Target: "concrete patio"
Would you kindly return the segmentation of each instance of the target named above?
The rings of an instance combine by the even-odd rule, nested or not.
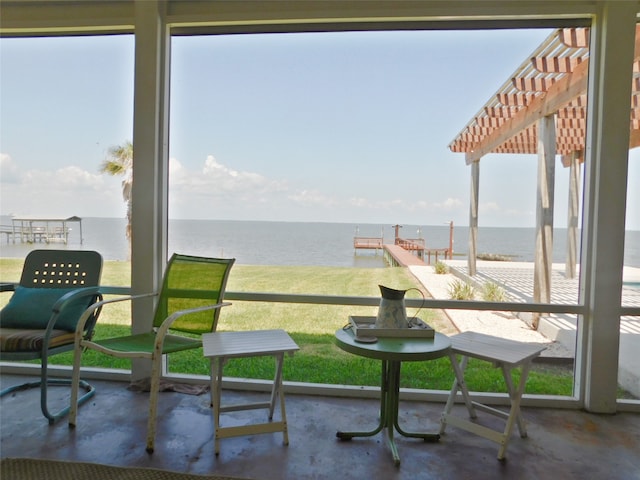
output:
[[[337,429],[352,428],[367,430],[376,426],[379,405],[376,399],[352,399],[288,394],[286,399],[290,446],[284,447],[280,433],[223,439],[219,457],[213,455],[213,427],[208,393],[198,396],[169,392],[161,393],[156,451],[149,456],[144,448],[148,394],[131,392],[123,382],[91,381],[98,388],[95,397],[80,409],[77,428],[71,431],[64,420],[50,427],[39,411],[39,392],[34,390],[16,393],[1,399],[1,458],[25,457],[81,461],[126,466],[139,466],[202,474],[224,474],[256,479],[480,479],[510,478],[525,479],[640,479],[640,414],[595,415],[579,411],[524,407],[523,413],[528,425],[528,438],[522,439],[516,433],[511,440],[504,464],[496,459],[497,444],[449,426],[439,443],[426,443],[418,439],[396,438],[401,460],[399,468],[394,465],[383,434],[342,443],[335,435]],[[402,401],[400,405],[401,424],[412,430],[437,431],[443,404]],[[243,411],[226,416],[228,424],[243,424],[267,415],[260,411]],[[228,399],[255,398],[259,393],[226,392]],[[1,375],[2,387],[20,382],[23,378],[11,375]],[[480,413],[481,423],[499,426],[499,420]],[[63,401],[66,388],[56,388],[53,395]]]

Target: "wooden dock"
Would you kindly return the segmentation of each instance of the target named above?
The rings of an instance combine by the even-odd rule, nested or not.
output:
[[[70,229],[58,227],[52,228],[36,227],[32,228],[28,227],[15,227],[3,225],[0,228],[0,235],[4,235],[7,243],[67,243],[69,235]]]
[[[418,265],[424,266],[425,264],[424,260],[411,252],[398,245],[386,244],[384,246],[384,255],[385,259],[390,266],[395,266],[404,267]]]
[[[18,217],[12,217],[12,225],[0,225],[0,235],[4,235],[7,243],[61,243],[68,244],[71,230],[68,225],[71,221],[79,224],[79,240],[82,245],[82,219],[76,216],[64,218]]]
[[[361,249],[373,249],[378,250],[383,249],[383,237],[354,237],[354,241],[353,245],[356,250]]]
[[[383,250],[384,257],[388,264],[394,266],[425,265],[425,256],[427,265],[431,265],[431,261],[433,256],[434,262],[438,262],[440,256],[443,259],[452,258],[451,248],[426,248],[425,241],[423,238],[411,239],[405,239],[398,236],[398,228],[401,226],[396,226],[396,235],[394,244],[384,244],[384,237],[354,237],[353,244],[356,251],[360,249],[368,249]]]

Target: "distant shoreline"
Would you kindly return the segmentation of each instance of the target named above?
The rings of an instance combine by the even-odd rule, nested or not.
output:
[[[330,225],[335,224],[349,226],[353,228],[364,226],[377,228],[378,230],[382,227],[389,227],[397,221],[381,222],[366,222],[324,221],[320,220],[316,221],[274,220],[268,220],[258,219],[254,220],[246,219],[198,219],[176,218],[168,218],[169,222],[219,222],[242,223],[299,224],[318,225]],[[535,229],[535,226],[505,226],[483,225],[477,228],[481,230],[490,229]],[[83,220],[87,219],[114,221],[124,221],[125,217],[79,216]],[[404,227],[421,227],[425,228],[442,227],[444,224],[418,224],[400,223]],[[13,214],[0,214],[0,224],[6,225],[7,219],[10,226]],[[554,231],[567,231],[567,226],[554,226]],[[455,229],[467,229],[470,227],[465,224],[455,224]],[[625,232],[640,233],[640,229],[625,229]],[[57,216],[49,215],[45,215],[41,218],[64,218]]]
[[[178,219],[169,222],[169,251],[208,257],[234,257],[238,264],[255,265],[296,265],[376,268],[386,266],[381,252],[355,252],[353,241],[355,236],[383,238],[384,243],[393,244],[395,235],[392,225],[313,222],[297,222],[226,220],[194,220]],[[109,217],[87,217],[82,219],[82,246],[80,242],[78,225],[71,225],[68,247],[59,248],[89,249],[99,251],[106,260],[127,260],[129,247],[125,235],[126,219]],[[534,261],[536,228],[526,227],[482,227],[478,229],[477,250],[480,258],[530,262]],[[433,226],[404,224],[399,234],[406,239],[424,238],[425,247],[431,251],[449,248],[451,230],[449,223]],[[61,244],[12,244],[2,235],[0,239],[0,257],[21,258],[34,248],[54,248]],[[626,235],[624,264],[640,268],[640,231],[629,230]],[[454,226],[453,250],[455,260],[467,258],[469,230],[467,226]],[[566,256],[567,229],[555,227],[552,257],[552,263],[564,263]]]

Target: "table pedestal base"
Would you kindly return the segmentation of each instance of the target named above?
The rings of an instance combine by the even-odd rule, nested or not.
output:
[[[381,391],[380,410],[380,423],[373,431],[357,432],[353,431],[349,432],[337,431],[336,436],[342,440],[350,440],[355,437],[365,437],[374,436],[386,428],[386,436],[393,458],[395,464],[400,465],[400,459],[394,439],[394,430],[406,437],[422,438],[425,442],[436,442],[440,439],[440,435],[436,433],[408,432],[400,428],[398,420],[400,367],[402,362],[396,361],[390,361],[382,360],[382,367]]]

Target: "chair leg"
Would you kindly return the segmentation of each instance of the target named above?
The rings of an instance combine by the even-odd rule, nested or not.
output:
[[[512,405],[517,401],[518,407],[514,412],[519,431],[521,438],[526,438],[527,436],[526,425],[524,420],[520,411],[519,405],[521,401],[521,397],[525,387],[531,363],[526,363],[521,370],[520,380],[517,391],[514,385],[511,373],[512,369],[507,367],[506,365],[502,365],[503,376],[506,384],[508,393],[510,397]]]
[[[220,419],[221,397],[223,370],[226,358],[212,357],[211,362],[211,403],[213,410],[214,432],[214,452],[216,456],[219,455],[220,449],[220,439],[219,435],[220,429]]]
[[[48,385],[59,386],[71,386],[73,381],[66,379],[48,379],[48,358],[45,356],[42,361],[40,386],[41,390],[41,408],[43,415],[48,419],[49,424],[53,424],[60,419],[68,414],[70,410],[70,405],[62,409],[56,413],[51,413],[49,409],[47,400],[48,396]],[[95,388],[86,382],[79,379],[79,384],[86,392],[75,402],[78,406],[84,403],[95,394]]]
[[[95,394],[95,387],[84,381],[80,380],[78,385],[86,391],[79,399],[76,389],[74,396],[73,381],[69,379],[48,379],[48,363],[44,359],[41,366],[41,376],[40,381],[30,382],[5,388],[0,393],[0,397],[13,392],[33,388],[40,388],[40,404],[42,412],[50,426],[71,412],[71,405],[79,406],[83,404]],[[67,386],[71,387],[71,400],[70,405],[56,412],[51,412],[48,406],[48,386]]]
[[[70,407],[68,425],[69,423],[69,428],[74,428],[76,425],[78,404],[79,406],[78,398],[78,394],[81,381],[80,378],[80,373],[82,350],[76,342],[76,347],[74,350],[74,357],[72,374]]]
[[[522,366],[521,374],[517,389],[514,386],[511,375],[511,369],[503,365],[502,369],[504,378],[507,385],[511,406],[509,411],[505,429],[503,433],[503,440],[499,447],[497,459],[501,461],[505,459],[506,451],[511,435],[514,423],[517,423],[521,438],[527,438],[526,426],[521,414],[520,409],[521,399],[524,392],[531,363],[529,362]]]
[[[464,372],[466,369],[469,358],[466,356],[462,356],[459,364],[454,353],[449,353],[450,361],[454,370],[455,376],[452,387],[441,418],[441,424],[439,434],[444,434],[446,429],[447,421],[451,413],[458,390],[461,392],[464,402],[470,417],[474,419],[477,417],[473,404],[470,397],[466,383],[464,379]]]
[[[162,367],[162,357],[160,354],[157,358],[152,359],[152,369],[150,387],[150,400],[148,422],[146,446],[146,451],[150,454],[154,452],[154,446],[156,431],[156,426],[158,398],[159,394],[160,378]]]
[[[270,399],[269,416],[269,420],[272,420],[274,415],[275,405],[278,395],[282,396],[280,389],[281,379],[282,375],[283,353],[278,354],[274,355],[275,363],[275,372],[271,395]]]
[[[274,392],[277,387],[277,395],[279,395],[280,399],[281,420],[283,424],[283,443],[285,446],[289,445],[288,429],[286,415],[284,392],[282,382],[282,370],[284,358],[284,353],[281,353],[276,356],[277,361],[276,370],[277,370],[276,377],[274,381]],[[273,418],[274,399],[272,395],[271,415],[270,420]]]
[[[49,424],[53,424],[65,416],[70,412],[70,406],[65,407],[56,413],[51,413],[48,408],[46,395],[47,387],[42,385],[41,386],[41,407],[43,414],[48,420]],[[79,387],[84,389],[85,393],[78,398],[76,402],[76,406],[79,406],[83,404],[95,395],[95,388],[87,382],[83,380],[79,380]],[[49,379],[46,384],[48,386],[72,386],[72,380],[66,379]]]

